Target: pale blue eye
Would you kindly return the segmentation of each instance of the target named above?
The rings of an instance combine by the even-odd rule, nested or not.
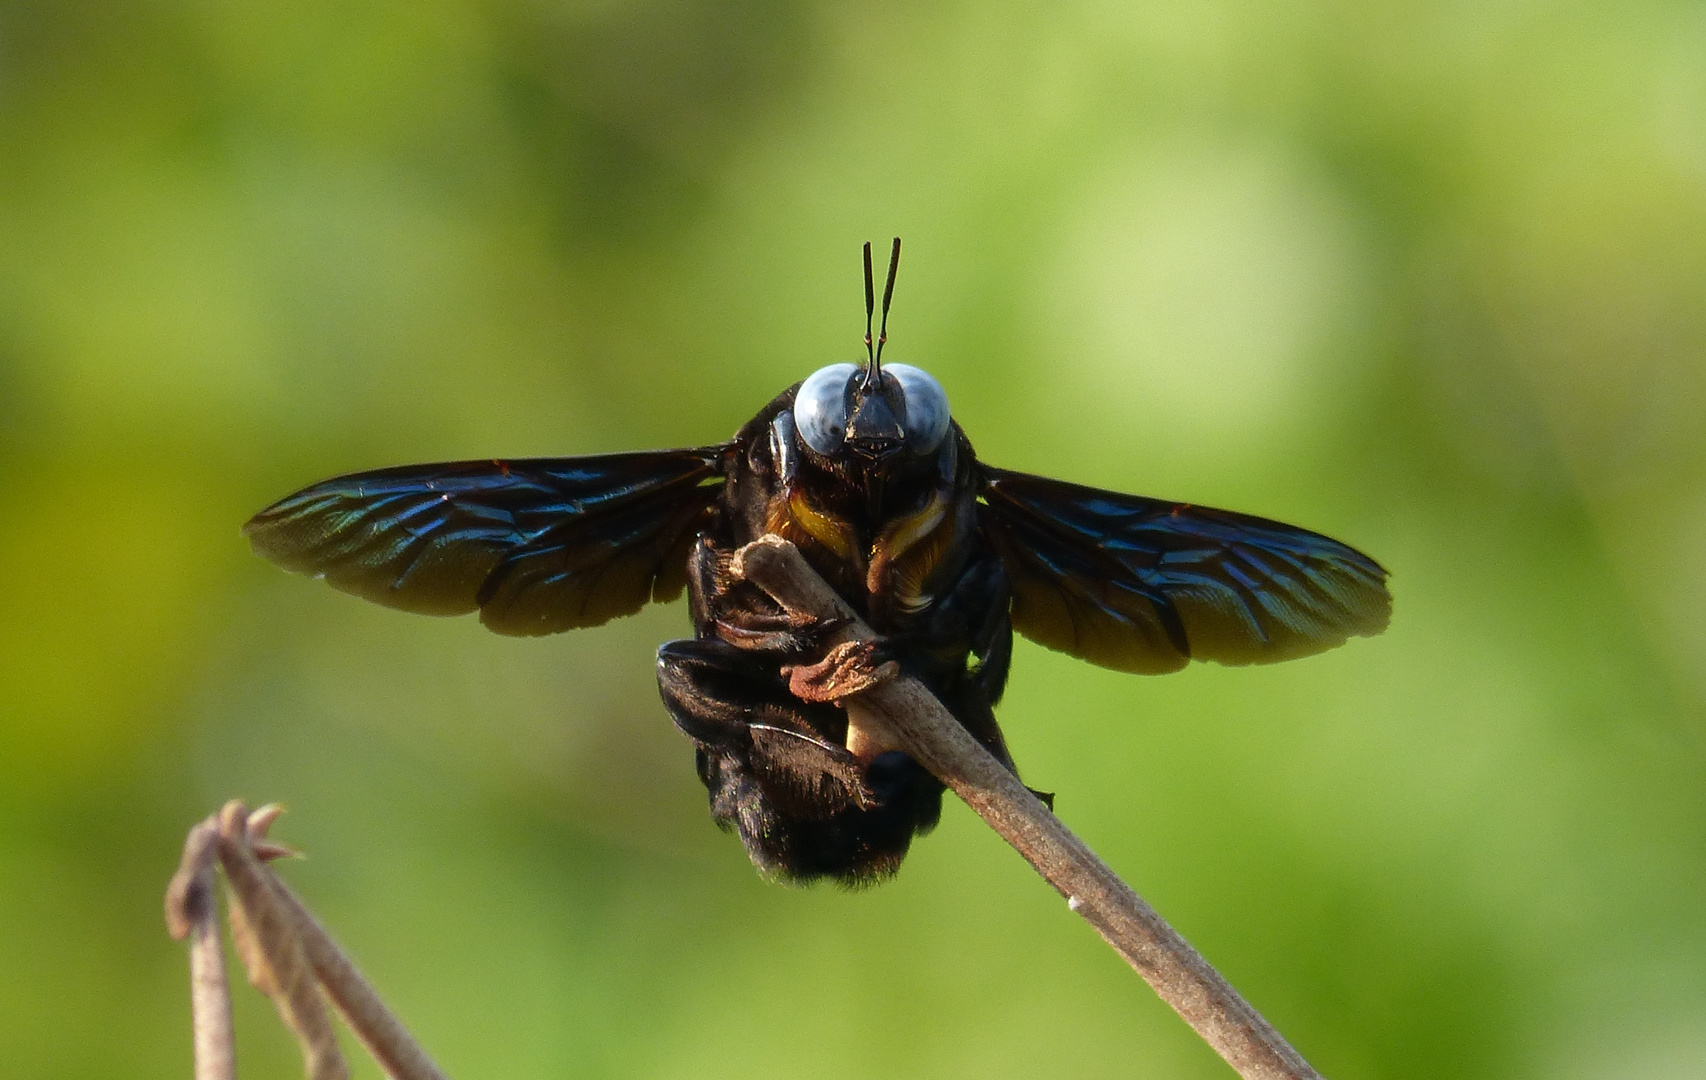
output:
[[[920,368],[898,363],[885,363],[882,370],[885,376],[892,376],[900,386],[904,401],[904,430],[909,448],[916,454],[930,453],[939,447],[949,428],[950,412],[945,392],[936,380]]]
[[[799,434],[809,447],[820,454],[829,455],[837,451],[843,443],[848,419],[848,384],[858,369],[854,364],[842,363],[825,367],[814,373],[803,382],[797,392],[793,408],[795,424]]]

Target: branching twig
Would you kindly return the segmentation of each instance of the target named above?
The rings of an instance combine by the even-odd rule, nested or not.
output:
[[[219,815],[220,841],[218,852],[232,895],[231,919],[233,935],[252,984],[273,999],[282,1021],[299,1040],[309,1080],[347,1080],[349,1075],[318,988],[301,945],[300,932],[294,912],[280,904],[269,880],[271,873],[250,848],[249,813],[240,802],[227,803]]]
[[[1015,848],[1124,959],[1246,1080],[1320,1080],[1319,1074],[1197,952],[1010,773],[917,681],[902,677],[851,697],[844,703],[864,727],[886,729],[900,747],[936,775]],[[740,550],[731,569],[763,588],[790,612],[845,621],[835,640],[873,640],[876,636],[811,568],[790,542],[768,535]]]
[[[385,1071],[393,1080],[446,1080],[347,957],[265,863],[293,852],[265,839],[280,810],[272,805],[251,813],[235,800],[190,831],[179,870],[167,890],[166,905],[167,926],[175,939],[191,938],[192,997],[195,1031],[196,1080],[235,1080],[235,1067],[229,995],[219,937],[213,884],[215,860],[224,868],[230,890],[232,931],[251,983],[273,998],[281,1019],[300,1042],[309,1080],[347,1080],[348,1073],[321,996],[323,990]]]

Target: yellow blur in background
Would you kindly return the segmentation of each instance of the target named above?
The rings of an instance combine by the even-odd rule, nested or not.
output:
[[[689,748],[656,701],[652,649],[687,629],[679,604],[592,631],[528,641],[370,607],[251,557],[237,526],[265,503],[324,475],[420,460],[614,451],[721,441],[789,382],[861,352],[860,242],[906,238],[888,355],[931,370],[985,461],[1101,486],[1240,509],[1330,533],[1391,568],[1396,616],[1388,634],[1281,667],[1125,677],[1020,642],[1001,718],[1026,776],[1329,1077],[1652,1079],[1706,1076],[1706,25],[1698,5],[1599,0],[1567,5],[1249,2],[837,4],[495,0],[149,4],[0,0],[0,1074],[34,1080],[189,1074],[186,964],[161,927],[159,896],[187,825],[231,796],[291,805],[277,836],[312,853],[284,870],[455,1077],[1225,1077],[1227,1071],[1001,842],[955,801],[891,884],[862,894],[766,885],[709,819]],[[257,994],[239,993],[244,1076],[299,1076],[297,1055]]]

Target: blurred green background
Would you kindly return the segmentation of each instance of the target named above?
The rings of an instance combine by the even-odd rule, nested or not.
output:
[[[28,1079],[189,1075],[185,958],[162,930],[159,897],[187,825],[232,795],[291,804],[277,835],[312,854],[285,870],[455,1077],[1217,1077],[1231,1075],[1007,848],[955,801],[891,885],[859,894],[766,885],[708,818],[688,749],[655,699],[652,648],[686,629],[679,604],[594,631],[528,641],[370,607],[251,557],[237,526],[269,500],[331,473],[428,459],[595,452],[720,441],[790,381],[860,351],[859,243],[906,237],[890,354],[933,371],[983,457],[1004,466],[1269,515],[1343,537],[1391,567],[1397,612],[1387,635],[1292,665],[1138,679],[1020,644],[1002,719],[1027,778],[1330,1077],[1706,1077],[1706,8],[1678,3],[1162,2],[842,4],[494,0],[100,3],[0,1],[0,1073]],[[243,1075],[299,1077],[299,1059],[262,998],[238,993]]]

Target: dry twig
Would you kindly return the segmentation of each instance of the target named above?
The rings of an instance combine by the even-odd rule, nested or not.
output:
[[[1319,1074],[1197,952],[962,727],[920,682],[902,677],[862,692],[844,702],[865,727],[886,729],[898,745],[937,776],[1014,847],[1125,960],[1246,1080],[1320,1080]],[[791,613],[844,621],[831,643],[875,639],[876,635],[811,568],[790,542],[768,535],[744,547],[734,559],[733,571],[760,586]]]
[[[250,847],[249,815],[242,803],[230,802],[219,813],[219,855],[233,899],[230,915],[234,939],[252,985],[272,998],[283,1023],[298,1038],[309,1080],[347,1080],[348,1072],[317,985],[301,945],[300,928],[292,911],[279,903],[271,882],[273,876]]]
[[[218,922],[213,866],[219,836],[217,822],[211,819],[196,824],[187,837],[180,866],[167,888],[165,910],[169,933],[176,940],[189,940],[195,1070],[195,1080],[231,1080],[235,1077],[234,1038],[228,985]]]
[[[235,1080],[235,1066],[229,995],[219,937],[213,884],[215,859],[224,869],[230,891],[232,934],[252,984],[273,998],[282,1021],[299,1040],[309,1080],[347,1080],[348,1072],[324,1005],[323,991],[388,1075],[397,1080],[446,1080],[351,962],[266,863],[293,852],[266,839],[281,809],[274,805],[252,812],[235,800],[188,833],[181,865],[167,890],[166,907],[167,927],[175,939],[191,939],[192,1001],[195,1034],[196,1080]]]

